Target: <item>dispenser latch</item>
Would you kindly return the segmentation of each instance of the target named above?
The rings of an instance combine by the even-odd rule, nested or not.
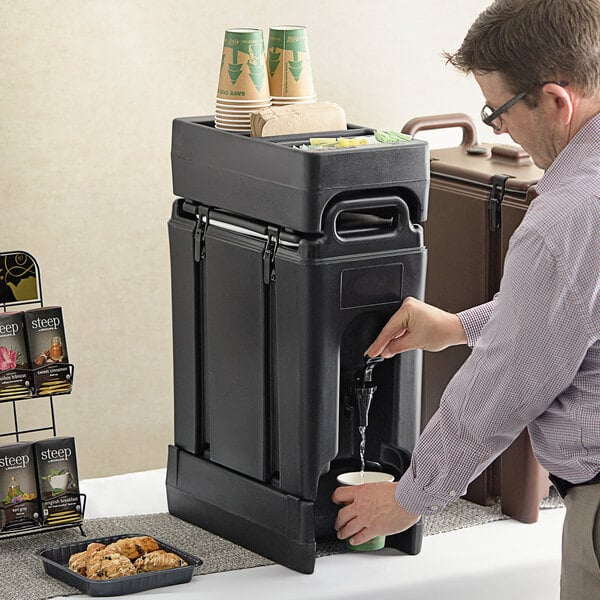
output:
[[[492,189],[490,194],[488,207],[489,215],[489,229],[493,232],[499,230],[501,227],[501,206],[505,191],[505,185],[510,176],[506,175],[494,175],[492,178]]]
[[[205,248],[205,236],[209,221],[209,215],[210,209],[203,207],[198,207],[195,214],[197,221],[193,234],[194,252],[194,258],[195,262],[199,262],[204,259],[206,255]]]
[[[279,241],[279,229],[268,225],[267,239],[263,253],[263,281],[265,285],[269,285],[271,281],[275,281],[276,277],[275,272],[275,255]]]

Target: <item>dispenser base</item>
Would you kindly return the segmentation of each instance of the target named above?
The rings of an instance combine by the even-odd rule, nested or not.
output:
[[[175,446],[169,446],[166,486],[169,513],[233,542],[280,564],[301,573],[309,574],[314,571],[316,552],[315,529],[320,530],[323,535],[333,532],[333,522],[338,509],[331,502],[331,510],[315,516],[315,502],[300,499],[271,486],[251,479],[208,460],[189,453]],[[420,553],[423,534],[423,524],[421,520],[407,531],[386,537],[386,547],[396,549],[406,554],[414,555]],[[327,490],[328,499],[331,493]]]
[[[314,503],[302,500],[233,472],[200,457],[187,453],[174,446],[169,446],[166,487],[169,513],[242,546],[280,564],[302,573],[309,574],[314,571],[316,548],[314,537]]]

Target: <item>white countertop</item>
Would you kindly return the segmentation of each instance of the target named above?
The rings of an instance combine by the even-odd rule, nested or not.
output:
[[[564,509],[541,510],[539,520],[536,524],[525,524],[511,520],[502,520],[479,526],[425,537],[421,553],[416,556],[405,556],[392,551],[384,551],[376,554],[350,553],[318,558],[313,575],[305,575],[277,565],[193,577],[191,583],[134,594],[141,600],[158,600],[196,598],[204,600],[254,599],[299,600],[313,599],[434,600],[559,600],[560,548]],[[83,481],[80,486],[87,495],[86,518],[91,518],[167,512],[165,481],[166,470],[158,470]]]

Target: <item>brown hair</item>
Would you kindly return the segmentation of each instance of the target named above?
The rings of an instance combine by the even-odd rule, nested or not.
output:
[[[531,94],[531,99],[534,103],[540,90],[535,89],[543,82],[565,80],[589,97],[600,93],[600,0],[496,0],[474,21],[457,53],[443,53],[449,63],[466,73],[477,72],[485,73],[500,72],[513,93],[525,91]]]

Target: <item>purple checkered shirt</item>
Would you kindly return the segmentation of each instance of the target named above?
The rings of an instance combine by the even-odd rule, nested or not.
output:
[[[588,121],[557,157],[537,185],[538,197],[533,200],[522,222],[510,240],[500,289],[494,300],[459,314],[473,352],[445,389],[439,409],[424,430],[415,449],[410,466],[396,487],[396,498],[401,506],[417,514],[432,514],[466,491],[467,485],[487,467],[527,426],[535,455],[546,470],[573,483],[585,482],[600,472],[600,114]]]

